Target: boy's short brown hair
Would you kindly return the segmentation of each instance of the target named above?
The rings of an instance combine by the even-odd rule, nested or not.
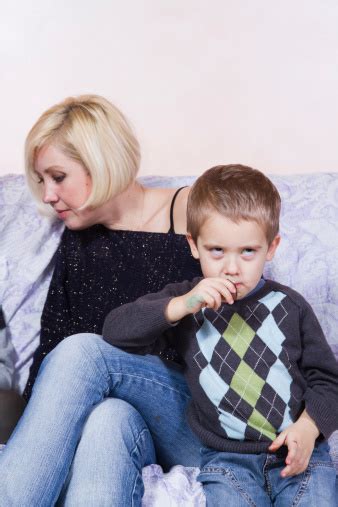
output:
[[[269,178],[259,171],[250,167],[238,164],[231,165],[221,165],[213,167],[201,175],[193,185],[189,194],[187,209],[187,230],[196,243],[200,229],[208,218],[210,213],[215,211],[237,223],[242,220],[252,220],[262,226],[265,232],[268,243],[270,244],[279,231],[279,219],[281,204],[281,199],[278,191]]]

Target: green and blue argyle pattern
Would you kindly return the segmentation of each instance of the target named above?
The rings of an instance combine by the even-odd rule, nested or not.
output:
[[[223,305],[218,312],[208,309],[204,309],[204,321],[196,336],[200,351],[193,357],[200,370],[199,383],[209,399],[217,409],[219,422],[225,433],[225,437],[238,440],[273,440],[277,434],[292,423],[288,404],[290,400],[292,379],[289,371],[291,367],[285,350],[282,346],[285,338],[279,327],[281,323],[287,316],[287,311],[283,303],[286,294],[279,292],[271,292],[258,301],[253,308],[247,305],[242,314],[229,312],[229,305]]]

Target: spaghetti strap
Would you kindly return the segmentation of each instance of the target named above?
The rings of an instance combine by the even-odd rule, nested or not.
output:
[[[185,186],[178,188],[174,195],[171,202],[170,211],[170,227],[168,233],[175,233],[174,224],[173,214],[174,206],[175,201],[179,192],[183,189],[187,187],[188,186]]]

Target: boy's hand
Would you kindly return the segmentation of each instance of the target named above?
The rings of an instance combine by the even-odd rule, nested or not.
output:
[[[181,296],[171,299],[166,310],[166,317],[169,322],[175,322],[180,320],[188,314],[194,314],[204,307],[210,308],[216,310],[220,307],[223,302],[226,302],[231,305],[234,301],[236,293],[236,287],[230,280],[219,277],[217,278],[205,278],[198,283],[191,291]]]
[[[286,467],[282,470],[281,475],[283,477],[288,477],[302,473],[307,467],[313,451],[316,438],[318,437],[320,433],[315,423],[305,410],[304,411],[296,422],[284,430],[274,441],[269,448],[270,451],[274,452],[283,445],[288,446],[288,453],[285,461]]]

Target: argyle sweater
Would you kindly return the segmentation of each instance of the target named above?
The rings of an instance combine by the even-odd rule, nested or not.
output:
[[[188,293],[201,279],[196,277],[193,281],[167,285],[161,292],[144,296],[109,313],[104,323],[103,336],[106,341],[129,352],[142,354],[155,352],[164,336],[175,337],[177,348],[184,360],[186,377],[193,398],[188,408],[188,419],[191,427],[205,445],[220,451],[247,453],[266,452],[272,440],[282,431],[296,420],[305,408],[316,423],[322,435],[327,439],[338,426],[338,365],[310,305],[296,291],[268,279],[262,288],[231,305],[223,304],[218,311],[205,309],[193,315],[188,315],[174,325],[166,321],[165,310],[171,298]]]

